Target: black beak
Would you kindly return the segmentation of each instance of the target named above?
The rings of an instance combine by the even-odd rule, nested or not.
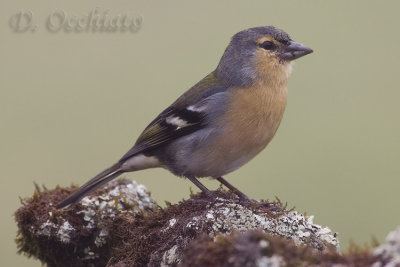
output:
[[[281,53],[279,56],[282,60],[286,60],[289,61],[294,60],[301,57],[311,53],[313,52],[313,50],[301,44],[291,41],[287,46],[283,48]]]

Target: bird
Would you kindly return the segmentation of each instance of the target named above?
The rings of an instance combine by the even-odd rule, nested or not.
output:
[[[168,170],[177,176],[189,179],[208,197],[213,194],[197,179],[205,177],[216,179],[243,200],[249,200],[247,196],[222,177],[236,170],[251,160],[265,148],[274,136],[281,122],[287,102],[287,83],[292,70],[292,61],[313,52],[311,48],[296,42],[284,31],[273,26],[261,26],[245,29],[233,35],[216,68],[183,94],[174,102],[157,116],[143,131],[133,146],[120,160],[91,179],[56,206],[59,209],[72,206],[93,191],[124,173],[160,167]]]

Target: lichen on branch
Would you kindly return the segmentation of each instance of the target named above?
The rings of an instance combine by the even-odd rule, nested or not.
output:
[[[215,191],[213,197],[206,197],[202,194],[192,195],[190,199],[174,204],[167,203],[165,209],[158,206],[144,186],[128,180],[116,180],[85,198],[72,208],[60,210],[55,209],[55,205],[76,189],[76,187],[48,189],[36,187],[33,197],[22,200],[22,207],[16,211],[15,216],[18,226],[17,244],[19,252],[38,259],[49,266],[190,266],[296,266],[300,261],[302,266],[329,266],[340,263],[344,266],[368,266],[373,263],[380,263],[383,254],[388,259],[388,253],[374,254],[369,249],[358,249],[346,254],[340,254],[337,235],[328,228],[313,223],[313,218],[288,208],[277,199],[275,201],[245,202],[239,200],[235,194],[221,190]]]

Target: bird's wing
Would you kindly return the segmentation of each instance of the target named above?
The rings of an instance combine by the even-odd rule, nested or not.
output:
[[[179,98],[174,103],[155,118],[146,128],[139,137],[135,144],[120,160],[120,162],[124,162],[129,158],[138,154],[152,150],[168,143],[178,138],[192,133],[205,127],[207,123],[206,118],[207,114],[202,107],[206,106],[210,98],[221,93],[227,89],[227,86],[216,79],[213,73],[211,73]]]

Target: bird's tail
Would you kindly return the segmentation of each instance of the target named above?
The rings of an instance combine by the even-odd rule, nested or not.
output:
[[[90,180],[69,196],[56,206],[57,209],[59,209],[72,205],[76,203],[84,197],[102,185],[110,181],[125,172],[121,168],[121,163],[118,162],[109,168],[103,171]]]

